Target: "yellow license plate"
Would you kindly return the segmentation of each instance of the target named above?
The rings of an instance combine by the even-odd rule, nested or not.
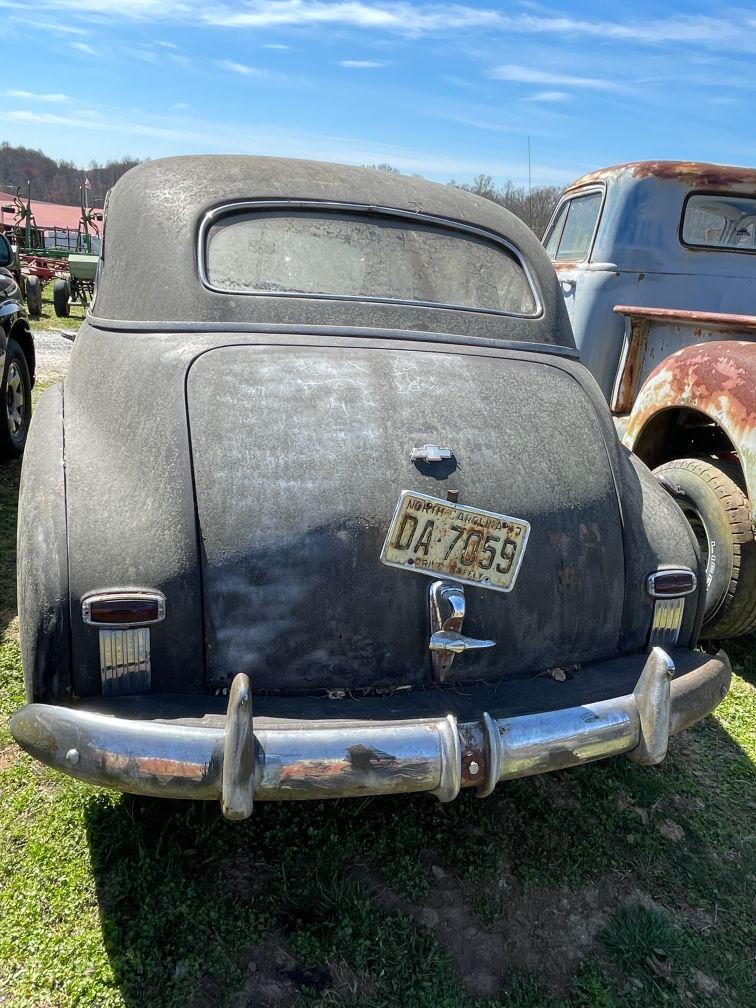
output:
[[[491,512],[450,503],[438,498],[405,490],[401,495],[392,519],[381,554],[381,561],[389,566],[506,592],[513,588],[524,554],[531,526],[527,521]]]

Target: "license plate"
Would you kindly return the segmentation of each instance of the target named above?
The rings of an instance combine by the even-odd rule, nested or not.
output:
[[[483,510],[453,504],[438,498],[405,490],[401,495],[392,519],[381,554],[381,561],[389,566],[506,592],[513,588],[524,554],[531,526],[527,521]]]

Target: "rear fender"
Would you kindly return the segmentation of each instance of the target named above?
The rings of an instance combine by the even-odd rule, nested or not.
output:
[[[46,390],[39,400],[33,416],[26,445],[20,485],[17,546],[18,552],[18,608],[20,623],[20,638],[26,693],[28,701],[59,701],[71,697],[71,651],[64,459],[63,388],[58,384]]]
[[[663,360],[649,376],[641,388],[633,406],[622,442],[652,466],[657,462],[646,457],[644,443],[652,421],[665,411],[682,408],[695,411],[709,418],[723,430],[739,458],[750,500],[756,502],[756,343],[745,341],[718,341],[684,348]]]

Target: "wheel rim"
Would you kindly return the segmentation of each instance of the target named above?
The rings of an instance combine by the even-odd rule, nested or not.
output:
[[[17,437],[23,428],[25,420],[26,404],[23,377],[18,364],[13,360],[8,367],[6,379],[6,407],[9,431],[12,437]]]

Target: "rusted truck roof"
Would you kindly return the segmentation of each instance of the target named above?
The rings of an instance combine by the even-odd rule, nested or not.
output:
[[[756,185],[756,169],[702,162],[653,160],[626,163],[600,169],[582,176],[567,186],[571,189],[602,181],[616,180],[622,176],[629,176],[635,180],[654,179],[678,182],[692,188],[716,191],[728,190],[753,192]]]

